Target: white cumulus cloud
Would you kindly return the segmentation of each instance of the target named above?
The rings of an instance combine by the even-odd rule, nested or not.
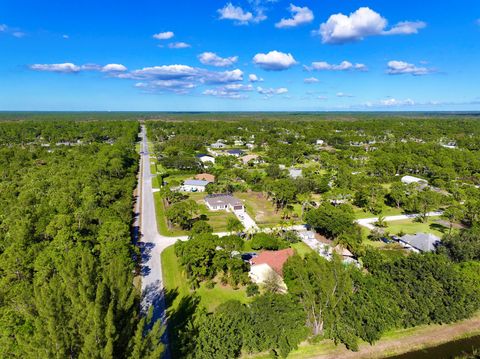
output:
[[[252,85],[236,84],[230,84],[214,89],[208,89],[203,92],[204,95],[226,98],[237,99],[247,98],[249,96],[245,93],[255,90]]]
[[[293,56],[289,52],[288,54],[274,50],[266,54],[263,53],[259,53],[254,56],[253,61],[254,63],[263,69],[269,71],[278,71],[285,70],[293,66],[297,63]]]
[[[292,14],[292,18],[287,18],[289,19],[282,18],[279,22],[275,24],[275,27],[280,28],[287,28],[294,27],[312,22],[314,18],[313,12],[307,7],[301,7],[291,4],[289,9]]]
[[[198,56],[199,59],[202,64],[214,66],[219,67],[225,67],[230,66],[234,64],[238,61],[238,56],[235,56],[223,58],[212,52],[204,52]]]
[[[321,35],[323,43],[330,44],[339,44],[363,40],[365,37],[377,35],[405,35],[418,33],[418,30],[427,26],[423,21],[406,21],[400,22],[388,30],[387,27],[388,21],[378,13],[367,7],[362,7],[347,16],[341,13],[331,15],[328,20],[320,25],[320,29],[314,33]]]
[[[168,44],[168,47],[172,49],[181,49],[190,48],[191,46],[191,45],[185,42],[173,42]]]
[[[414,101],[411,99],[399,100],[395,98],[388,98],[380,101],[380,105],[389,107],[390,106],[411,106],[415,105],[415,101]]]
[[[284,94],[288,92],[288,89],[284,87],[276,88],[267,88],[257,87],[257,92],[264,95],[270,96]]]
[[[305,78],[304,81],[305,84],[310,84],[317,83],[320,81],[317,78],[313,77],[308,77],[310,78]]]
[[[237,24],[241,24],[243,25],[248,23],[254,20],[253,13],[244,11],[241,7],[234,6],[232,3],[228,3],[222,8],[217,10],[220,16],[220,19],[225,20],[234,20]]]
[[[76,65],[72,63],[60,63],[56,64],[34,64],[30,66],[31,69],[37,71],[51,72],[66,73],[76,73],[80,71],[81,67]]]
[[[249,81],[253,83],[254,82],[262,82],[264,81],[263,78],[259,77],[255,74],[249,74]]]
[[[363,71],[367,71],[367,66],[363,64],[359,63],[354,64],[348,61],[343,61],[338,64],[331,64],[327,62],[323,61],[314,62],[309,66],[305,66],[305,69],[309,71],[315,70],[320,71],[320,70],[329,71],[346,71],[350,70]]]
[[[417,34],[419,30],[424,28],[426,27],[426,23],[421,21],[404,21],[396,24],[395,26],[388,30],[383,32],[383,35],[404,35]]]
[[[174,32],[170,31],[165,31],[167,32],[161,32],[153,35],[153,38],[160,40],[166,40],[170,39],[174,37]]]
[[[410,74],[416,76],[426,75],[436,71],[434,69],[421,66],[417,66],[413,64],[402,61],[392,60],[387,63],[387,73],[393,75],[406,74]]]
[[[104,66],[103,66],[101,70],[103,72],[123,72],[127,71],[127,67],[121,64],[108,64]]]
[[[350,98],[355,96],[352,95],[347,93],[341,92],[337,92],[336,95],[337,97],[344,98]]]

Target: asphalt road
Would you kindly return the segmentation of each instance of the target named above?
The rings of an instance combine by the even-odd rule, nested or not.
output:
[[[141,304],[142,310],[145,314],[153,305],[153,320],[161,319],[165,325],[166,322],[166,309],[162,274],[161,255],[162,251],[169,246],[173,245],[178,239],[186,239],[186,237],[169,237],[161,236],[158,231],[157,226],[153,193],[152,186],[152,176],[150,170],[150,155],[148,151],[148,145],[145,127],[142,125],[141,138],[141,153],[139,194],[140,198],[139,219],[140,229],[138,245],[141,253],[141,263],[142,291],[143,295]],[[164,339],[166,345],[168,339],[166,334]]]

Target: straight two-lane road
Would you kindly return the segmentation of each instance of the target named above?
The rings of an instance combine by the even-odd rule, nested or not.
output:
[[[154,319],[161,319],[165,322],[166,318],[165,311],[164,288],[163,284],[161,258],[161,254],[164,249],[174,244],[177,240],[182,238],[176,238],[161,236],[158,231],[155,210],[155,206],[152,185],[152,175],[150,171],[150,156],[148,148],[148,143],[145,126],[143,126],[140,134],[141,140],[141,156],[139,184],[139,189],[141,198],[140,213],[139,219],[140,223],[140,232],[139,245],[141,253],[141,261],[142,291],[143,295],[142,302],[142,309],[145,313],[152,305],[154,312]]]

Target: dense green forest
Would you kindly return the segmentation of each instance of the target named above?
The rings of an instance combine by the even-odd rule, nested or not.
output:
[[[0,358],[137,358],[158,357],[162,349],[159,343],[159,328],[144,337],[144,329],[148,324],[148,317],[141,319],[139,312],[140,291],[134,285],[136,251],[131,242],[130,226],[132,221],[133,194],[138,166],[138,155],[135,151],[139,124],[132,121],[56,121],[51,119],[46,121],[31,120],[0,123]]]

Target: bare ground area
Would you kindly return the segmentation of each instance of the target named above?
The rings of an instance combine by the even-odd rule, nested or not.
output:
[[[389,355],[400,354],[407,352],[435,346],[469,335],[474,335],[480,333],[480,313],[474,317],[457,323],[446,325],[431,325],[416,329],[410,334],[407,330],[405,335],[401,332],[393,337],[380,340],[379,342],[372,346],[366,343],[361,344],[359,352],[352,352],[340,346],[327,354],[310,356],[310,358],[327,359],[334,359],[338,358],[347,359],[376,358],[384,358]]]

